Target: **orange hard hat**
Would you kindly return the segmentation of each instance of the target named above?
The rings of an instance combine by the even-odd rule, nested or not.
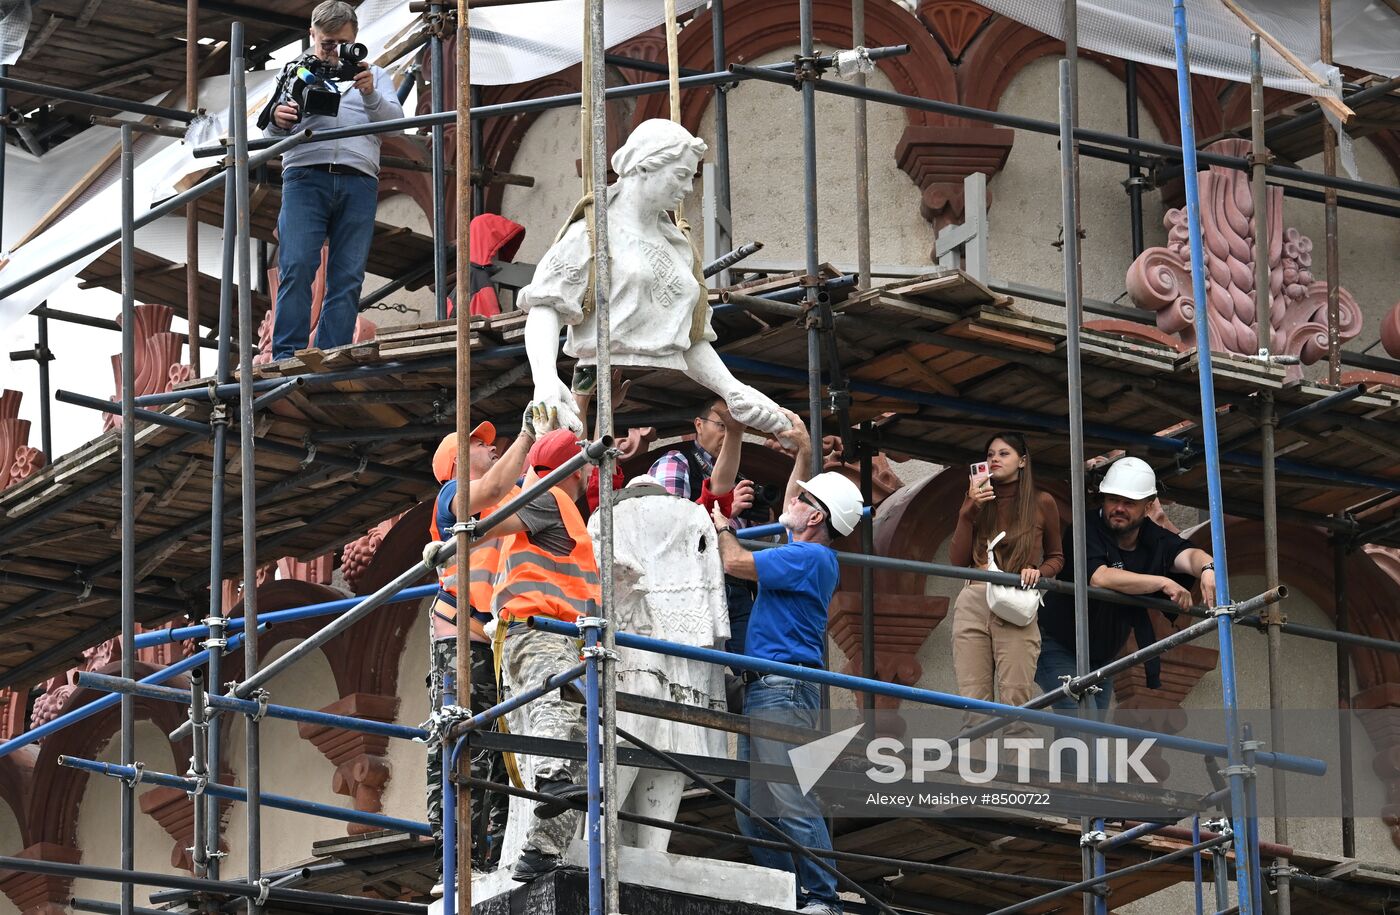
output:
[[[437,448],[432,460],[432,466],[435,477],[440,483],[444,483],[456,473],[457,437],[455,432],[444,437]],[[472,430],[470,438],[489,446],[495,442],[496,434],[493,424],[489,422],[482,422]]]

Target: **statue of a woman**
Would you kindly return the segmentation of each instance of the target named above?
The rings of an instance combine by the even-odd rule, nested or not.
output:
[[[678,208],[690,188],[707,145],[670,120],[652,119],[641,123],[610,161],[619,180],[609,188],[607,205],[610,263],[609,305],[612,365],[679,370],[724,399],[732,415],[747,426],[766,432],[784,431],[789,425],[772,399],[735,378],[714,350],[707,291],[694,249],[667,213]],[[556,369],[560,328],[568,328],[563,351],[584,366],[596,365],[596,321],[591,302],[591,249],[585,220],[576,217],[545,255],[531,284],[520,291],[517,302],[527,313],[525,342],[534,385],[534,403],[557,409],[560,423],[582,434],[583,428],[569,385],[562,382]]]

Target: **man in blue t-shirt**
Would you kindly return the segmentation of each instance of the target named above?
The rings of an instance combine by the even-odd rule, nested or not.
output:
[[[713,512],[725,574],[759,583],[750,617],[745,653],[754,657],[817,669],[824,667],[828,607],[839,580],[838,561],[831,542],[854,531],[863,513],[859,489],[841,474],[827,472],[806,480],[811,460],[811,440],[799,416],[784,410],[792,428],[776,436],[786,449],[796,453],[780,521],[787,530],[789,543],[752,554],[740,543],[728,520],[716,507]],[[778,816],[768,817],[790,838],[811,849],[831,849],[830,834],[814,800],[792,784],[738,781],[737,792],[741,804],[777,810]],[[819,725],[820,689],[815,683],[786,677],[745,672],[744,713],[813,729]],[[753,845],[749,850],[756,864],[793,873],[797,876],[799,912],[803,915],[839,915],[843,911],[834,875],[805,857]],[[739,736],[739,759],[788,766],[788,745],[770,740]],[[749,817],[736,811],[739,828],[746,837],[773,839]],[[769,793],[768,803],[754,796],[759,790]]]

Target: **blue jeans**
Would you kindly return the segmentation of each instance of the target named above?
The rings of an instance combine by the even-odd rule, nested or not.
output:
[[[1061,676],[1074,676],[1076,672],[1075,650],[1066,647],[1043,631],[1040,652],[1034,679],[1043,694],[1062,686]],[[1113,692],[1112,678],[1099,684],[1100,692],[1090,694],[1086,708],[1105,712],[1109,709]],[[1080,708],[1072,698],[1066,697],[1053,704],[1052,708],[1072,711]]]
[[[725,577],[726,598],[731,634],[725,645],[725,650],[730,653],[745,654],[747,630],[754,600],[752,593],[746,583],[741,580]]]
[[[758,812],[798,843],[809,848],[831,849],[832,845],[825,821],[814,799],[802,793],[797,784],[761,783],[739,780],[736,786],[738,800]],[[744,714],[799,727],[814,728],[819,726],[820,689],[816,684],[774,675],[767,675],[747,686]],[[821,901],[841,910],[835,877],[806,858],[770,848],[750,846],[749,853],[756,864],[772,869],[789,871],[797,876],[799,908],[811,901]],[[739,734],[737,755],[741,761],[752,760],[789,768],[788,745],[768,739],[751,739],[747,734]],[[751,838],[777,839],[748,816],[735,810],[740,833]],[[769,815],[770,809],[781,815]]]
[[[329,241],[325,290],[314,344],[322,350],[352,342],[377,207],[378,179],[365,175],[335,174],[304,167],[290,167],[283,171],[282,201],[278,224],[279,280],[273,334],[273,359],[285,359],[309,345],[312,287],[320,262],[322,243]]]

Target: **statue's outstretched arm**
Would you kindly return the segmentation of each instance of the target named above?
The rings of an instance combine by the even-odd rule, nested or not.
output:
[[[786,430],[790,424],[775,402],[758,390],[737,380],[708,341],[702,341],[692,345],[685,353],[686,366],[685,374],[724,399],[732,416],[746,426],[769,434]]]
[[[557,311],[537,303],[528,313],[524,333],[526,353],[534,384],[533,403],[557,410],[559,424],[579,435],[584,435],[584,426],[569,386],[559,379],[557,363],[562,322]]]

